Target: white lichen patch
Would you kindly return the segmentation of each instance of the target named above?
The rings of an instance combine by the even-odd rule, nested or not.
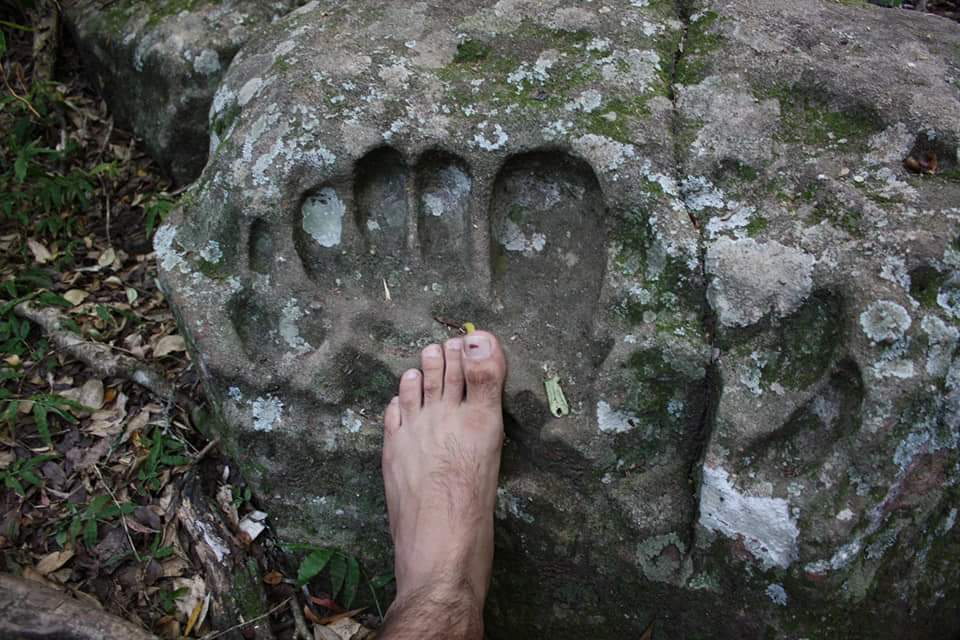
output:
[[[199,252],[202,259],[212,264],[216,264],[220,262],[223,256],[222,250],[219,243],[214,240],[210,240],[206,244]]]
[[[193,59],[193,67],[195,71],[204,75],[213,75],[217,73],[221,70],[221,65],[219,57],[216,51],[209,49],[205,49]]]
[[[507,76],[507,82],[516,87],[519,94],[522,91],[525,84],[544,84],[549,78],[549,71],[559,59],[559,52],[552,50],[548,50],[541,53],[538,58],[532,65],[525,62],[521,63],[517,68]]]
[[[639,418],[635,415],[625,411],[612,408],[610,404],[603,400],[597,402],[596,411],[596,415],[598,430],[604,433],[624,433],[634,428],[639,422]]]
[[[275,425],[282,420],[283,404],[279,398],[269,395],[266,397],[259,397],[254,400],[252,404],[252,414],[254,431],[272,431]]]
[[[788,602],[788,596],[783,586],[777,583],[770,583],[766,589],[766,596],[775,604],[782,606],[786,606]]]
[[[939,292],[936,299],[938,305],[954,318],[960,319],[960,287],[954,283],[953,286],[944,286]]]
[[[589,160],[592,165],[611,172],[619,170],[627,160],[635,157],[636,153],[633,145],[621,143],[601,135],[588,134],[572,140],[574,150]]]
[[[157,230],[154,237],[154,250],[161,268],[168,272],[179,268],[182,272],[188,267],[184,254],[176,249],[175,244],[177,232],[175,227],[171,225],[162,225]]]
[[[536,519],[524,509],[520,498],[514,495],[505,488],[501,487],[497,489],[497,500],[495,512],[498,519],[505,520],[509,515],[528,524],[532,524]]]
[[[478,132],[474,135],[473,140],[474,144],[479,148],[486,151],[496,151],[505,147],[509,139],[509,137],[500,124],[493,124],[488,138],[487,132],[491,129],[490,125],[486,120],[477,125]]]
[[[588,89],[580,94],[577,98],[567,103],[564,108],[568,111],[580,111],[586,113],[591,113],[599,108],[603,101],[603,96],[597,91],[593,89]]]
[[[897,284],[907,292],[910,288],[910,277],[907,271],[904,258],[900,256],[888,256],[884,259],[879,276],[884,279]]]
[[[700,499],[700,524],[707,529],[733,539],[740,539],[748,551],[767,568],[778,567],[786,569],[799,557],[799,531],[796,518],[791,512],[789,503],[785,499],[749,495],[739,492],[731,482],[729,473],[722,468],[705,465],[703,469],[703,480]]]
[[[363,424],[362,420],[353,410],[348,408],[341,414],[340,423],[343,428],[350,433],[359,433]]]
[[[343,219],[346,210],[344,204],[333,188],[327,187],[322,189],[316,194],[307,198],[302,207],[302,227],[319,245],[329,248],[337,246],[341,242]]]
[[[859,316],[859,321],[863,332],[870,340],[876,343],[883,342],[891,342],[903,337],[913,322],[906,309],[895,302],[884,300],[872,302]]]
[[[927,334],[928,342],[926,369],[927,373],[933,376],[945,376],[951,363],[951,357],[960,336],[960,331],[955,327],[947,324],[937,316],[927,315],[921,321],[921,329]]]
[[[281,337],[287,345],[297,353],[302,354],[314,348],[300,335],[298,325],[299,320],[304,317],[305,313],[298,305],[297,299],[291,299],[286,304],[281,311],[278,330]]]
[[[440,170],[436,183],[424,191],[422,198],[423,207],[431,216],[442,217],[446,212],[451,214],[464,211],[466,204],[465,198],[469,195],[472,184],[470,176],[457,166],[447,166]]]
[[[533,232],[528,236],[513,220],[506,219],[499,240],[505,250],[515,252],[519,252],[529,257],[534,255],[542,251],[546,245],[546,237],[543,233],[537,232]]]
[[[773,241],[761,244],[750,238],[733,240],[723,237],[711,244],[707,251],[706,272],[712,276],[706,297],[722,325],[730,327],[748,326],[757,322],[770,312],[781,318],[796,310],[810,294],[813,285],[812,274],[816,260],[812,255]]]

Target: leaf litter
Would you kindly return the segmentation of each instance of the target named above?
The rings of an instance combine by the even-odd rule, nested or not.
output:
[[[32,57],[29,31],[6,31],[0,52],[0,69],[20,98],[0,95],[0,137],[15,129],[31,131],[30,139],[5,139],[0,154],[0,471],[0,571],[33,580],[122,617],[162,637],[205,637],[243,629],[256,619],[236,620],[228,627],[214,625],[210,611],[214,590],[178,515],[187,498],[182,493],[198,477],[225,525],[224,535],[236,539],[245,557],[233,559],[238,565],[258,568],[266,597],[260,618],[269,620],[275,638],[291,638],[297,634],[292,602],[299,601],[312,625],[312,637],[363,640],[382,619],[377,593],[382,593],[390,578],[367,580],[378,614],[365,608],[346,611],[360,589],[362,568],[355,557],[330,549],[323,566],[297,580],[299,553],[291,554],[277,544],[264,513],[234,467],[220,455],[188,349],[158,288],[150,237],[175,201],[175,193],[131,135],[115,125],[104,103],[81,78],[77,53],[64,42],[58,82],[31,88]],[[142,362],[152,361],[178,390],[176,403],[161,399],[126,378],[97,376],[86,363],[67,356],[34,324],[13,312],[23,299],[58,309],[62,329]]]

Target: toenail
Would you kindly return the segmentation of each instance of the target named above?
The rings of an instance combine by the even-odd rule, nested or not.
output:
[[[441,348],[437,345],[430,345],[424,349],[423,353],[424,357],[433,358],[438,358],[442,356],[442,352]]]
[[[484,335],[469,335],[463,340],[466,347],[466,356],[472,359],[481,359],[489,357],[491,353],[491,346],[490,339]]]
[[[448,341],[446,346],[449,350],[458,351],[462,350],[463,345],[463,341],[459,338],[455,338]]]
[[[404,379],[409,380],[413,380],[419,377],[419,371],[415,370],[410,370],[404,373]]]

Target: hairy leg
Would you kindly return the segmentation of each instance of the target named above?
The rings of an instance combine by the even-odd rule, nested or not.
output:
[[[506,369],[505,357],[495,336],[485,332],[476,332],[461,339],[450,340],[442,347],[433,344],[421,352],[421,370],[410,369],[402,377],[398,395],[386,409],[383,471],[390,523],[396,554],[397,599],[391,607],[381,637],[387,640],[414,638],[480,639],[483,633],[482,611],[489,583],[493,552],[493,515],[503,434],[501,399]]]

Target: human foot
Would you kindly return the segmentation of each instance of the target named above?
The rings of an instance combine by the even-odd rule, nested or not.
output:
[[[385,413],[385,433],[382,464],[391,531],[395,546],[395,569],[399,602],[425,591],[468,589],[479,613],[488,588],[493,552],[493,515],[503,434],[501,399],[506,369],[505,357],[496,338],[487,332],[477,331],[467,336],[447,341],[444,346],[430,345],[421,352],[421,370],[411,369],[402,375],[398,396],[393,398]]]

